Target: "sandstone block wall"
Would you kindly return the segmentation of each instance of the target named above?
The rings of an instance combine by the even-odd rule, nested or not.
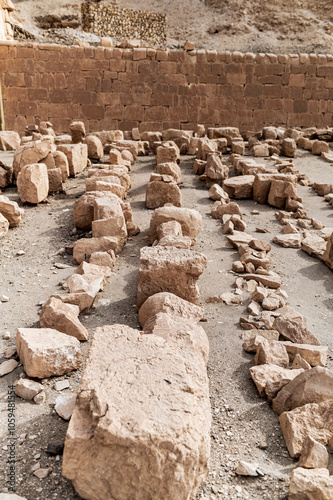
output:
[[[125,38],[135,38],[158,45],[163,45],[166,41],[166,16],[161,14],[129,9],[122,9],[115,6],[108,6],[98,3],[85,2],[81,5],[82,21],[82,30],[94,33],[101,36],[107,36]]]
[[[6,128],[22,132],[27,124],[39,120],[52,121],[57,132],[66,131],[74,118],[84,121],[88,131],[117,129],[130,130],[134,127],[139,127],[141,131],[149,130],[160,131],[169,128],[195,129],[198,122],[210,126],[226,125],[239,127],[241,131],[258,129],[271,124],[293,126],[332,126],[333,106],[333,56],[312,54],[292,55],[257,54],[233,52],[167,50],[148,48],[129,49],[28,44],[24,45],[13,42],[0,42],[0,65],[3,88]]]

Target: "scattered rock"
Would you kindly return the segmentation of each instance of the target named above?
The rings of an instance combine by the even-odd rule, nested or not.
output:
[[[55,410],[59,416],[65,420],[69,420],[71,417],[74,410],[75,405],[76,395],[68,394],[70,395],[61,395],[57,396],[55,403]]]
[[[258,465],[256,464],[252,464],[244,461],[240,461],[235,471],[237,475],[246,476],[258,476],[257,469],[258,469]]]
[[[13,359],[10,359],[5,361],[0,364],[0,377],[12,372],[18,365],[18,363],[17,361]]]
[[[310,469],[314,469],[327,468],[329,459],[328,453],[326,447],[317,441],[310,436],[308,436],[304,441],[302,450],[299,462],[299,466],[305,468]]]
[[[41,384],[32,380],[22,378],[15,383],[15,394],[24,399],[28,400],[32,400],[36,395],[40,393],[44,390],[44,386]]]
[[[333,476],[329,476],[329,471],[325,468],[311,470],[299,467],[294,470],[291,475],[289,490],[288,500],[314,499],[327,500],[331,500],[333,497]]]
[[[271,401],[281,389],[298,375],[303,372],[303,369],[297,370],[292,370],[273,364],[263,364],[261,365],[250,367],[250,373],[261,397],[267,395],[268,401]]]

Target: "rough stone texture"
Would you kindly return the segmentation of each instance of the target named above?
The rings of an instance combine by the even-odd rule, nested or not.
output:
[[[47,198],[49,189],[48,171],[46,165],[42,163],[32,164],[24,166],[19,173],[17,179],[17,187],[19,196],[22,202],[27,202],[33,204],[37,204]]]
[[[171,141],[164,143],[156,149],[156,164],[173,162],[172,163],[176,162],[176,164],[178,159],[179,161],[179,149],[177,145]]]
[[[202,222],[202,215],[197,211],[189,208],[171,207],[162,207],[155,210],[151,217],[149,232],[149,243],[153,244],[157,237],[156,228],[162,223],[175,220],[180,223],[182,230],[184,236],[189,236],[192,240],[193,245],[200,231]]]
[[[60,169],[61,168],[56,168],[52,169],[47,169],[49,184],[49,192],[58,192],[62,191],[63,187],[62,182],[62,173]]]
[[[172,203],[174,206],[179,207],[181,206],[181,193],[179,188],[175,182],[165,182],[162,180],[156,180],[151,182],[147,185],[145,202],[146,208],[151,209],[155,209],[163,206],[167,203]]]
[[[71,417],[74,410],[76,398],[76,395],[71,394],[67,394],[65,395],[61,394],[56,398],[55,405],[55,410],[59,416],[65,420],[69,420]]]
[[[231,198],[242,199],[253,199],[253,187],[255,176],[253,175],[241,175],[243,176],[238,176],[227,179],[223,182],[223,188],[228,194]]]
[[[325,468],[311,470],[299,467],[292,472],[289,489],[288,500],[331,500],[333,497],[333,476],[329,476],[329,471]]]
[[[28,376],[39,378],[46,378],[52,376],[59,376],[70,372],[80,367],[83,360],[80,350],[80,344],[78,340],[65,334],[53,329],[19,328],[16,337],[16,342],[17,352],[21,362],[24,366],[24,369]]]
[[[137,305],[139,309],[150,296],[160,292],[170,292],[194,304],[198,304],[199,296],[199,291],[197,285],[197,281],[199,277],[205,269],[207,264],[207,259],[203,254],[188,250],[182,250],[173,248],[156,246],[152,248],[147,247],[141,248],[140,255],[139,280],[137,298]]]
[[[67,158],[68,162],[70,176],[74,177],[85,169],[87,165],[88,157],[88,145],[79,143],[81,144],[66,144],[58,145],[57,149],[65,154]]]
[[[279,315],[274,321],[273,325],[273,329],[277,330],[284,339],[292,342],[300,344],[304,344],[321,345],[319,340],[308,328],[304,319],[300,320],[294,320],[290,318],[283,315]]]
[[[9,223],[7,219],[0,213],[0,239],[4,237],[7,233],[9,229]]]
[[[194,321],[186,318],[172,316],[168,313],[161,312],[156,315],[151,317],[146,321],[144,329],[144,334],[153,334],[159,336],[184,348],[189,348],[194,349],[201,354],[206,365],[208,364],[209,350],[209,342],[205,330]]]
[[[313,255],[320,258],[324,255],[327,246],[327,242],[321,237],[319,236],[315,233],[308,233],[301,243],[301,248],[310,255]]]
[[[79,306],[64,303],[59,299],[52,297],[43,305],[40,315],[40,324],[41,328],[52,328],[59,331],[76,338],[79,340],[87,340],[89,336],[87,329],[82,325],[78,318],[79,312]]]
[[[78,265],[84,260],[88,260],[91,255],[95,252],[107,251],[111,250],[116,251],[118,246],[118,239],[115,237],[104,236],[99,238],[82,238],[76,241],[73,247],[73,263]]]
[[[333,400],[333,372],[320,366],[315,367],[305,371],[299,375],[291,382],[282,389],[273,401],[273,410],[279,415],[285,411],[293,410],[293,409],[309,403],[319,403],[331,399]]]
[[[311,366],[325,366],[327,361],[328,347],[326,346],[320,346],[301,344],[297,344],[287,341],[283,342],[283,344],[286,347],[290,360],[293,361],[296,354],[300,354],[300,356],[306,360]]]
[[[182,228],[179,222],[175,221],[171,221],[163,223],[162,223],[156,228],[156,232],[158,240],[159,240],[167,236],[172,237],[179,237],[183,236],[182,229]]]
[[[295,140],[291,138],[285,138],[284,140],[283,138],[281,149],[281,154],[288,157],[295,157],[297,148]]]
[[[326,446],[333,435],[333,400],[320,403],[311,403],[287,412],[282,413],[279,418],[280,423],[283,435],[289,452],[292,457],[298,457],[301,453],[305,439],[309,436]]]
[[[3,151],[15,151],[20,145],[20,137],[18,133],[14,131],[0,131],[0,150]]]
[[[86,130],[85,132],[85,127],[84,122],[80,121],[75,121],[70,124],[69,129],[71,136],[73,144],[77,144],[82,142],[85,136]]]
[[[243,346],[242,344],[243,349],[249,352],[256,352],[259,341],[262,336],[268,340],[279,340],[279,333],[275,330],[264,330],[252,329],[242,333]]]
[[[71,275],[63,286],[64,288],[68,288],[70,293],[87,293],[92,296],[96,296],[99,291],[103,289],[104,283],[104,275],[85,274],[83,275],[79,274]]]
[[[10,359],[5,361],[0,364],[0,377],[12,372],[18,365],[18,362],[14,359]]]
[[[12,201],[6,196],[0,195],[0,212],[8,221],[10,227],[14,227],[18,226],[21,221],[25,211],[21,208],[19,206],[16,202]]]
[[[114,177],[118,177],[120,183],[124,188],[127,194],[130,189],[132,185],[132,180],[128,173],[128,169],[124,166],[114,165],[113,166],[107,165],[106,166],[102,165],[92,169],[89,169],[88,174],[88,178],[95,177],[99,178],[99,180],[103,180],[103,177],[113,176]]]
[[[223,181],[228,177],[229,169],[227,165],[223,161],[220,153],[212,153],[208,155],[204,173],[205,177],[216,182],[220,185],[222,185]]]
[[[212,217],[219,219],[223,217],[223,215],[239,215],[241,218],[241,211],[238,204],[234,202],[227,202],[227,200],[223,200],[217,201],[212,205],[211,212]]]
[[[96,185],[101,182],[104,183],[115,184],[121,186],[120,178],[111,174],[109,175],[102,175],[104,176],[95,175],[85,180],[86,192],[97,191]]]
[[[27,165],[35,164],[42,161],[47,157],[51,150],[51,145],[50,141],[35,141],[22,146],[17,148],[14,155],[13,166],[14,175],[16,178],[23,167]]]
[[[17,495],[14,493],[0,493],[0,500],[27,500],[26,497],[24,497]]]
[[[145,329],[145,325],[148,320],[159,313],[167,313],[167,314],[198,322],[203,318],[204,314],[202,307],[193,304],[183,299],[172,293],[166,292],[160,292],[149,297],[140,308],[139,313],[139,321],[144,330]]]
[[[161,163],[155,166],[154,173],[168,175],[173,177],[175,182],[178,184],[182,183],[181,182],[181,170],[178,164],[176,163],[172,163],[168,162],[170,163]]]
[[[278,235],[273,238],[273,242],[283,247],[288,248],[301,248],[302,239],[303,239],[301,235],[299,234],[284,234],[282,235]]]
[[[105,278],[103,282],[104,285],[107,281],[107,278],[111,276],[112,272],[109,266],[103,266],[96,264],[84,261],[83,260],[77,270],[77,274],[91,274],[97,276],[102,276]],[[102,252],[105,254],[111,258],[106,252]],[[99,252],[94,252],[96,253],[92,255],[94,255]],[[89,262],[91,259],[90,257]]]
[[[332,233],[329,239],[328,239],[326,248],[325,253],[324,253],[322,258],[325,263],[329,268],[333,270],[333,231]]]
[[[259,393],[263,398],[266,394],[270,402],[281,389],[303,371],[302,369],[296,370],[292,370],[273,364],[265,364],[261,365],[250,367],[250,373]]]
[[[52,153],[55,165],[55,168],[60,168],[62,176],[62,181],[65,182],[69,175],[69,167],[67,157],[62,151],[53,151]]]
[[[263,338],[259,342],[256,353],[255,358],[255,365],[268,364],[274,364],[286,368],[289,364],[289,359],[288,354],[286,349],[282,343],[277,341],[269,341]]]
[[[105,267],[109,267],[111,270],[114,266],[115,260],[115,255],[113,251],[108,251],[110,252],[95,252],[91,255],[89,259],[89,263]]]
[[[79,495],[95,500],[120,498],[183,500],[194,497],[197,488],[205,478],[208,471],[210,416],[207,375],[203,358],[191,349],[183,348],[154,335],[142,335],[137,331],[122,325],[100,327],[96,330],[78,392],[76,406],[70,422],[66,438],[63,461],[63,474],[70,479]]]
[[[104,154],[103,145],[101,141],[97,136],[93,135],[89,135],[84,139],[84,143],[87,145],[88,149],[88,158],[92,159],[96,159],[98,160],[102,158]]]
[[[120,253],[122,250],[127,240],[127,229],[125,220],[122,211],[120,206],[120,214],[111,216],[106,218],[102,218],[92,221],[92,234],[94,238],[98,238],[108,236],[117,238],[117,246],[115,250],[116,253]]]
[[[15,394],[23,399],[30,400],[31,400],[38,394],[44,390],[44,386],[41,384],[32,380],[22,378],[18,380],[15,384]]]
[[[209,192],[208,193],[210,198],[216,201],[217,199],[218,201],[222,200],[229,204],[230,201],[229,196],[219,184],[213,184],[209,190]]]
[[[302,451],[299,462],[299,466],[305,468],[310,469],[314,469],[327,468],[329,459],[328,453],[326,447],[309,436],[304,440]]]

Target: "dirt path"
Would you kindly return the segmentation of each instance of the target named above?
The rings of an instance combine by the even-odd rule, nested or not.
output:
[[[296,462],[289,458],[276,416],[267,402],[259,397],[248,371],[253,364],[253,356],[242,350],[238,317],[246,311],[247,301],[243,306],[233,307],[222,304],[205,304],[206,299],[232,289],[235,277],[230,271],[232,262],[237,259],[237,253],[228,244],[220,223],[210,216],[211,201],[206,186],[192,173],[193,157],[183,157],[181,163],[183,182],[182,188],[183,206],[199,210],[203,217],[203,225],[194,248],[206,254],[208,261],[207,271],[200,278],[201,301],[205,308],[207,322],[202,324],[210,340],[209,376],[213,418],[212,437],[211,471],[208,480],[198,494],[198,498],[282,499],[286,497],[290,474]],[[15,343],[16,328],[35,326],[38,320],[39,303],[60,289],[59,284],[75,271],[70,255],[55,255],[62,247],[79,237],[73,230],[72,204],[84,189],[84,175],[68,181],[66,186],[67,194],[49,197],[49,204],[26,208],[24,221],[18,228],[10,230],[0,247],[0,295],[7,295],[10,301],[0,304],[0,354]],[[63,440],[68,425],[54,411],[54,402],[58,393],[54,388],[55,381],[67,378],[71,387],[63,392],[75,392],[80,378],[80,370],[63,377],[44,380],[48,400],[41,406],[16,398],[17,435],[21,437],[17,449],[17,492],[29,500],[60,499],[69,500],[79,498],[69,482],[61,476],[61,458],[48,455],[45,450],[50,439]],[[132,205],[134,221],[141,227],[141,234],[130,239],[118,259],[110,282],[99,295],[92,313],[83,317],[82,322],[92,335],[95,328],[104,324],[123,323],[133,327],[139,326],[135,308],[140,248],[145,245],[151,212],[144,208],[145,189],[155,162],[155,157],[139,157],[132,170],[133,185],[128,198]],[[332,368],[332,354],[333,342],[330,328],[333,322],[332,272],[323,264],[300,250],[284,249],[273,244],[271,260],[271,268],[283,277],[283,288],[289,293],[289,303],[306,318],[311,329],[330,350],[330,358],[328,366]],[[282,230],[272,207],[255,205],[251,200],[238,202],[250,232],[269,242]],[[3,462],[7,458],[6,391],[24,370],[20,367],[0,380],[0,457]],[[310,215],[324,222],[326,226],[333,227],[333,210],[308,187],[300,188],[305,207]],[[332,174],[333,167],[308,153],[300,153],[294,164],[298,169],[308,173],[311,178],[328,180]],[[258,463],[263,475],[259,478],[239,478],[233,472],[240,459]],[[52,467],[52,472],[46,479],[38,480],[29,470],[38,462],[44,467]],[[0,471],[0,492],[5,486],[6,476]],[[270,232],[258,235],[255,231],[257,226],[267,228]],[[12,188],[3,193],[16,200],[17,196]],[[66,269],[53,268],[57,262],[68,264]],[[1,335],[8,329],[12,339],[4,340]],[[90,341],[81,344],[83,352],[87,353]],[[260,211],[260,215],[250,215],[254,207]],[[24,250],[26,255],[16,256],[17,250]]]

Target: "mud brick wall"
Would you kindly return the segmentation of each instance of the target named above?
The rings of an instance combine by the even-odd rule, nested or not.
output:
[[[84,120],[88,130],[118,129],[129,130],[133,127],[139,127],[141,131],[172,128],[195,129],[198,122],[209,126],[227,125],[240,127],[241,131],[259,129],[266,125],[309,126],[325,127],[333,125],[333,55],[284,55],[218,52],[201,50],[190,52],[179,50],[98,48],[88,48],[51,45],[24,45],[13,42],[2,42],[0,46],[0,68],[5,110],[6,128],[22,132],[26,124],[41,120],[51,120],[57,132],[65,132],[73,119]]]
[[[153,13],[129,9],[122,9],[115,6],[106,6],[102,4],[86,2],[81,5],[82,21],[82,30],[94,33],[100,36],[107,36],[119,38],[134,38],[147,41],[155,45],[164,45],[166,41],[166,16],[163,14]]]

